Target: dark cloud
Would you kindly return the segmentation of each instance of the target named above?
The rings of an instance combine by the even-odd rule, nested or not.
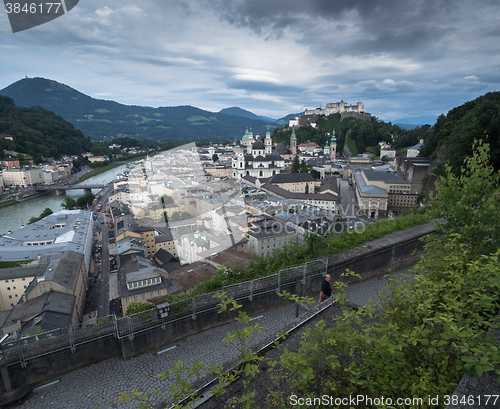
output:
[[[306,1],[300,0],[208,0],[208,7],[222,19],[241,27],[247,27],[257,33],[261,33],[276,30],[282,30],[295,24],[302,18],[321,19],[331,21],[340,21],[347,13],[354,12],[360,19],[360,25],[372,27],[405,27],[409,22],[416,23],[431,20],[438,20],[451,14],[460,2],[456,0],[424,0],[409,2],[403,2],[399,0],[387,0],[383,2],[378,2],[371,0],[310,0]]]
[[[453,21],[453,16],[462,0],[424,0],[409,2],[402,2],[398,0],[389,0],[382,2],[367,0],[338,1],[334,0],[311,0],[307,1],[291,0],[209,0],[210,10],[222,20],[241,28],[245,28],[258,35],[268,38],[280,38],[290,31],[297,42],[303,45],[309,44],[315,51],[340,55],[358,55],[366,53],[425,53],[427,47],[430,59],[435,48],[440,50],[435,54],[444,52],[445,44],[440,46],[439,42],[454,30],[447,24]]]

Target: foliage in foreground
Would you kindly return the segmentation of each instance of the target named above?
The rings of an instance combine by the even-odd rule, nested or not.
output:
[[[445,400],[445,395],[451,395],[465,371],[474,371],[479,375],[486,371],[498,370],[500,359],[497,345],[490,332],[500,305],[498,296],[500,271],[498,260],[500,252],[469,262],[470,252],[456,244],[458,240],[451,240],[431,259],[422,260],[415,269],[421,272],[414,279],[398,286],[394,280],[390,284],[391,294],[381,296],[381,303],[356,310],[344,309],[343,315],[336,319],[333,328],[325,329],[324,322],[306,330],[302,346],[298,352],[286,352],[281,356],[280,363],[282,370],[281,377],[286,379],[287,397],[293,391],[298,397],[318,397],[324,394],[337,397],[345,397],[349,395],[364,395],[374,398],[383,396],[395,403],[398,398],[423,398],[439,396],[440,408]],[[429,274],[427,266],[438,262],[444,268],[439,275]],[[404,407],[430,407],[428,400]],[[281,405],[285,403],[281,394]]]
[[[373,398],[383,396],[395,402],[397,397],[419,398],[438,395],[440,406],[444,406],[444,396],[452,393],[464,373],[474,371],[479,375],[486,371],[494,371],[499,374],[500,354],[492,332],[500,306],[500,267],[498,263],[500,231],[498,227],[500,177],[489,164],[489,145],[476,143],[472,157],[468,158],[459,178],[455,178],[448,166],[436,195],[431,202],[432,213],[436,216],[444,217],[447,223],[439,227],[440,233],[427,238],[426,253],[414,269],[415,277],[397,285],[395,281],[390,282],[387,294],[381,294],[380,303],[352,311],[345,309],[342,317],[336,319],[334,328],[325,330],[323,324],[308,330],[300,352],[283,354],[280,361],[288,387],[299,395],[306,396],[364,394]],[[430,407],[429,402],[424,400],[412,407]],[[317,365],[324,360],[328,365]]]
[[[437,226],[438,231],[443,233],[442,237],[447,240],[450,234],[455,233],[460,234],[460,242],[468,248],[474,257],[493,252],[500,247],[500,194],[499,190],[500,182],[500,173],[495,171],[490,162],[490,146],[479,141],[474,143],[472,156],[467,159],[466,165],[461,170],[458,176],[453,173],[451,166],[447,164],[445,175],[440,178],[441,183],[436,186],[437,191],[436,195],[430,194],[433,216],[446,218],[447,223]]]

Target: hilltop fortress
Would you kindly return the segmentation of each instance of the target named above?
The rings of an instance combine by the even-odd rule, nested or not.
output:
[[[352,117],[368,121],[371,121],[371,114],[364,112],[364,106],[362,102],[359,102],[355,105],[349,105],[342,100],[339,102],[326,104],[325,108],[305,108],[304,115],[301,116],[289,121],[289,127],[299,127],[305,125],[310,125],[314,127],[317,119],[319,115],[323,115],[328,116],[332,114],[339,113],[341,114],[341,121],[346,118]]]
[[[313,109],[305,108],[305,115],[323,115],[328,116],[332,114],[349,112],[356,113],[364,113],[364,106],[362,102],[359,102],[355,105],[347,105],[347,103],[342,100],[342,101],[334,103],[328,103],[325,108],[315,108]]]

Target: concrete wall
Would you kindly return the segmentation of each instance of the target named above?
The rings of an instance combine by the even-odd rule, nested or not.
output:
[[[46,382],[65,373],[97,363],[113,357],[119,356],[121,352],[117,341],[112,335],[91,343],[82,345],[76,347],[75,352],[72,352],[70,348],[66,348],[25,362],[26,366],[18,361],[12,365],[8,365],[8,370],[12,386],[14,389],[21,386]],[[6,355],[16,354],[19,360],[19,348],[11,351],[6,351]],[[36,347],[33,345],[29,345],[22,348],[25,353],[28,348]],[[0,390],[4,390],[3,380],[0,378]],[[54,340],[45,340],[38,343],[48,343]],[[66,338],[64,335],[60,338]]]
[[[5,362],[7,362],[13,388],[25,385],[46,382],[64,373],[119,355],[126,358],[168,345],[176,340],[227,322],[231,319],[225,314],[218,314],[216,305],[210,295],[203,295],[196,300],[196,319],[192,318],[193,311],[191,303],[186,310],[190,315],[176,321],[166,323],[164,329],[157,323],[145,321],[139,316],[123,319],[96,327],[75,332],[71,339],[76,346],[72,353],[68,336],[64,335],[21,347],[22,355],[27,359],[25,367],[20,362],[20,348],[4,352]],[[414,264],[418,256],[413,253],[422,250],[423,244],[418,238],[433,232],[433,223],[424,225],[398,232],[370,242],[363,246],[329,258],[328,271],[334,280],[344,280],[340,275],[348,269],[362,275],[362,281],[386,273],[388,269],[396,270],[408,267]],[[249,315],[254,315],[283,304],[283,299],[277,296],[278,275],[271,278],[242,284],[229,289],[228,294],[235,297]],[[301,295],[318,296],[322,280],[326,272],[326,265],[318,262],[315,266],[307,265],[305,286],[302,282],[304,267],[300,266],[295,269],[295,277],[290,284],[285,285],[286,279],[294,275],[291,269],[279,274],[280,289]],[[123,338],[119,339],[113,337],[116,323]],[[136,329],[132,337],[125,335],[130,327]],[[28,357],[39,355],[32,359]]]

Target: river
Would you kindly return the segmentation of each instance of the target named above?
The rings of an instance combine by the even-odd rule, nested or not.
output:
[[[22,224],[26,224],[31,217],[37,217],[48,207],[54,212],[62,210],[61,205],[66,195],[58,196],[54,192],[26,200],[14,205],[5,207],[0,209],[0,235],[20,228]],[[117,175],[125,171],[127,165],[122,165],[86,180],[81,184],[106,184],[115,179]],[[66,194],[76,199],[84,194],[82,190],[68,190]],[[99,190],[93,190],[95,195]]]

